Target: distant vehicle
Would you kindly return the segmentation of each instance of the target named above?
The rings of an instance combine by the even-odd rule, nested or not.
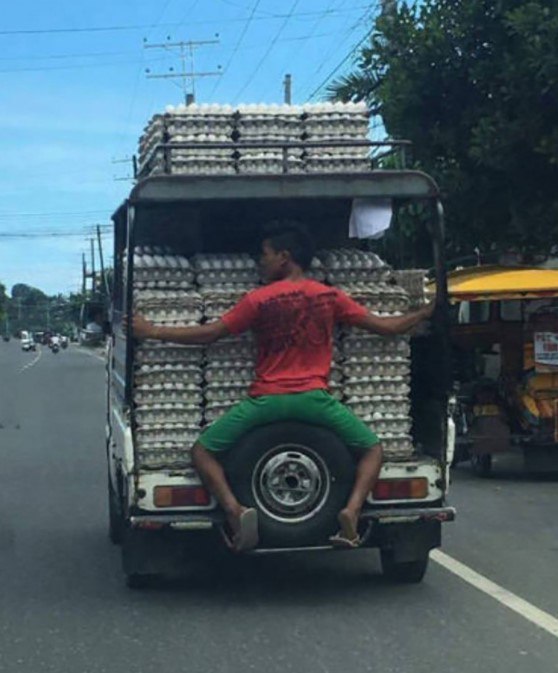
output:
[[[48,344],[48,346],[52,349],[56,348],[54,347],[56,347],[58,351],[60,348],[60,341],[61,337],[57,334],[53,334],[50,338]]]
[[[60,349],[58,343],[53,343],[51,346],[51,351],[54,353],[58,353]]]
[[[23,351],[35,351],[36,349],[36,345],[32,338],[29,336],[26,337],[21,339],[21,347]]]
[[[36,344],[37,343],[43,343],[44,334],[46,334],[42,331],[37,331],[39,332],[35,332],[33,337]]]
[[[512,456],[517,456],[527,471],[556,473],[558,466],[558,270],[528,267],[477,266],[455,271],[448,275],[449,299],[457,305],[456,322],[451,329],[460,386],[460,410],[458,416],[458,445],[464,449],[457,452],[456,461],[470,457],[474,471],[481,476],[490,476],[494,466]]]
[[[69,343],[69,338],[66,336],[61,336],[60,339],[60,344],[61,348],[65,349],[68,347]]]
[[[32,339],[32,336],[31,332],[25,330],[21,330],[23,331],[20,331],[20,337],[22,341],[25,339]]]
[[[2,336],[4,342],[9,342],[10,340],[10,336],[8,334],[4,334],[3,337]]]

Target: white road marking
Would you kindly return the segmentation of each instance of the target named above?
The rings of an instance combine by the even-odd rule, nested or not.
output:
[[[556,637],[558,637],[558,618],[538,608],[534,605],[490,580],[454,558],[436,549],[431,552],[430,558],[471,585],[518,614],[522,617]]]
[[[42,355],[42,350],[40,346],[38,348],[38,353],[36,357],[31,361],[26,364],[19,370],[18,374],[22,373],[36,364],[40,359]]]

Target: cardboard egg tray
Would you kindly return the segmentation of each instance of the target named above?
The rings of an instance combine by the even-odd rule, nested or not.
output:
[[[270,143],[292,143],[367,140],[369,124],[367,105],[348,103],[319,103],[302,106],[288,105],[242,105],[235,109],[228,106],[169,106],[164,114],[155,114],[144,130],[139,142],[139,171],[141,176],[165,172],[188,174],[282,173],[285,169],[290,172],[319,172],[362,171],[371,169],[367,146],[324,147],[288,148],[289,158],[285,167],[281,152],[264,146]],[[261,149],[243,147],[243,143],[258,143]],[[166,158],[162,147],[164,143],[172,146]],[[172,147],[173,144],[188,143],[190,148]],[[207,146],[230,143],[230,148]],[[206,146],[196,149],[195,145],[202,143]]]
[[[190,464],[189,451],[203,426],[214,421],[245,396],[253,376],[254,348],[252,337],[248,334],[237,337],[230,337],[203,348],[148,341],[138,346],[136,362],[134,396],[136,407],[138,451],[141,464],[145,469],[157,469],[164,465],[185,466]],[[408,336],[380,337],[342,326],[336,330],[330,381],[331,394],[346,404],[380,436],[387,460],[409,459],[413,452],[409,398],[410,346]],[[188,291],[158,285],[154,288],[146,287],[155,269],[159,284],[169,279],[163,275],[174,262],[144,270],[137,278],[134,295],[136,306],[148,315],[175,325],[177,317],[186,320],[216,319],[229,309],[258,282],[254,261],[245,255],[199,255],[183,263],[180,271],[187,275]],[[406,309],[409,305],[409,289],[419,287],[418,273],[405,285],[375,254],[356,250],[327,251],[314,260],[311,270],[320,278],[334,280],[359,301],[379,310]],[[394,307],[394,299],[400,300],[402,304]]]

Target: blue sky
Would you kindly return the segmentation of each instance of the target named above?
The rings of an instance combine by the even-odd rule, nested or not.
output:
[[[87,238],[94,224],[108,225],[110,215],[132,185],[124,179],[131,171],[127,163],[112,163],[135,153],[137,138],[151,115],[169,104],[182,102],[182,91],[170,80],[146,79],[146,68],[153,74],[167,73],[170,67],[180,68],[176,52],[144,48],[144,44],[183,40],[212,40],[218,32],[220,43],[197,49],[195,66],[198,71],[224,70],[222,77],[199,79],[195,87],[198,103],[282,102],[282,79],[288,71],[293,75],[293,102],[304,103],[321,85],[369,30],[380,0],[99,0],[92,2],[23,0],[18,3],[4,3],[0,31],[0,144],[2,155],[2,177],[0,181],[0,280],[9,290],[16,281],[32,284],[49,293],[75,291],[81,286],[81,252],[90,250]],[[108,257],[111,251],[110,234],[104,229],[104,246]],[[351,58],[335,73],[339,75],[351,67]]]

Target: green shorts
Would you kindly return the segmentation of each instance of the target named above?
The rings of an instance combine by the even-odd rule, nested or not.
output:
[[[313,390],[307,392],[249,397],[237,404],[207,428],[199,438],[199,442],[208,450],[217,452],[229,449],[246,433],[254,427],[280,421],[293,420],[325,427],[335,432],[348,448],[362,452],[367,450],[380,442],[377,435],[360,419],[328,392],[324,390]]]

